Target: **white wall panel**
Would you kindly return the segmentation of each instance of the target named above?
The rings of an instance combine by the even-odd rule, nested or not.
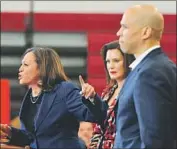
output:
[[[25,44],[25,37],[24,33],[13,33],[9,32],[11,33],[5,32],[1,32],[1,46],[24,46]]]
[[[33,38],[33,44],[36,45],[59,47],[71,47],[71,51],[73,47],[87,47],[87,38],[86,34],[82,33],[36,33],[35,31]],[[10,32],[1,32],[1,45],[4,46],[24,46],[25,44],[25,35],[24,33]]]
[[[57,12],[62,13],[60,12],[69,13],[120,13],[124,12],[127,8],[133,5],[142,4],[152,4],[158,7],[158,8],[162,13],[166,14],[176,14],[176,1],[35,1],[34,4],[34,10],[37,12],[50,12],[52,13]],[[30,7],[30,1],[1,1],[1,11],[7,11],[12,12],[16,11],[21,12],[28,12]]]
[[[30,9],[30,1],[1,1],[1,12],[28,12]]]
[[[68,47],[73,47],[71,48],[78,47],[86,47],[87,45],[87,38],[86,34],[78,33],[34,33],[33,42],[34,45],[44,45],[51,46]]]
[[[64,67],[84,67],[85,65],[85,61],[84,57],[61,57],[61,61]],[[16,56],[1,56],[1,66],[7,67],[10,66],[20,66],[21,62],[21,58]]]

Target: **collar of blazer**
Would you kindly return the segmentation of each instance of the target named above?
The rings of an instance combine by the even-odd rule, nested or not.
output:
[[[163,52],[162,51],[161,48],[158,48],[154,50],[147,55],[137,66],[138,67],[134,67],[136,68],[130,72],[130,73],[125,80],[124,84],[120,92],[118,97],[117,98],[119,99],[123,93],[124,91],[124,89],[127,84],[132,77],[133,79],[134,74],[135,76],[139,70],[147,63],[148,63],[149,58],[150,58],[159,54]]]

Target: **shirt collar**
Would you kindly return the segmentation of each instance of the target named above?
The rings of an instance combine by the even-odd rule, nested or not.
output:
[[[155,45],[157,46],[154,46],[150,48],[143,53],[132,62],[129,66],[130,69],[131,67],[131,70],[135,69],[135,68],[147,55],[154,50],[160,47],[160,45]]]

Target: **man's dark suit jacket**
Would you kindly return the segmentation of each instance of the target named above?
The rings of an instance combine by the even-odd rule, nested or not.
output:
[[[120,93],[118,98],[119,102],[117,111],[116,124],[116,136],[114,146],[114,148],[176,148],[177,130],[177,114],[176,83],[176,75],[177,69],[175,64],[162,52],[161,48],[157,48],[149,53],[135,68],[128,76]]]

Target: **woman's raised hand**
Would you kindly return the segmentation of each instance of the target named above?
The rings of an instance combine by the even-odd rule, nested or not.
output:
[[[96,93],[94,87],[84,81],[81,75],[79,75],[79,80],[81,87],[82,91],[81,89],[81,95],[85,97],[86,99],[93,98],[94,97]]]

